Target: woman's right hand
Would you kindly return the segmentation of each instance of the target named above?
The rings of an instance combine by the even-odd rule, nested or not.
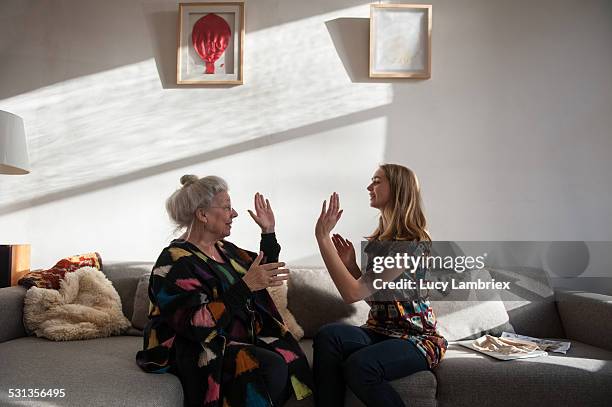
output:
[[[284,269],[285,262],[269,263],[261,265],[260,263],[263,257],[263,252],[260,252],[243,278],[243,280],[252,292],[264,289],[270,287],[283,285],[283,282],[289,279],[289,269]]]
[[[350,270],[356,263],[356,256],[354,247],[352,243],[348,239],[344,239],[340,234],[332,234],[332,241],[340,258],[345,266]]]
[[[333,229],[341,217],[343,210],[340,209],[339,196],[335,191],[330,197],[329,207],[326,206],[326,201],[323,202],[321,213],[315,226],[315,235],[318,240],[329,237],[329,234]]]

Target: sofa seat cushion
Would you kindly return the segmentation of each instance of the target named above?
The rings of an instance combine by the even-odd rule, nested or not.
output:
[[[493,403],[496,407],[511,406],[607,406],[612,397],[612,352],[572,340],[570,351],[566,354],[551,353],[543,357],[509,361],[501,361],[454,344],[450,345],[443,360],[435,372],[438,382],[438,405],[458,407],[462,406],[489,405]]]
[[[436,388],[437,384],[435,375],[429,371],[423,371],[391,382],[391,384],[403,400],[406,400],[407,405],[419,407],[436,407]],[[302,339],[299,343],[312,367],[313,356],[312,339]],[[350,390],[347,390],[345,401],[345,407],[362,407],[364,406]],[[306,406],[305,399],[302,403],[292,399],[291,403],[287,403],[285,407],[291,407]]]
[[[128,406],[133,405],[162,406],[182,406],[183,400],[182,386],[177,377],[171,374],[149,374],[142,371],[135,362],[135,354],[142,346],[142,338],[130,336],[120,336],[107,338],[78,341],[56,342],[38,338],[28,337],[0,343],[0,406],[39,406],[47,403],[54,406]],[[8,389],[30,389],[46,389],[61,388],[65,389],[65,398],[47,398],[27,399],[9,398]]]

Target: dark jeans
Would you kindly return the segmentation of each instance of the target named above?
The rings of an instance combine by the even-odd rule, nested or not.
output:
[[[392,338],[358,327],[333,322],[322,327],[315,336],[313,345],[314,351],[314,361],[313,366],[315,385],[315,402],[317,407],[331,406],[335,407],[344,405],[345,386],[347,385],[360,400],[368,407],[379,406],[405,406],[398,394],[388,382],[429,368],[425,356],[409,340]]]

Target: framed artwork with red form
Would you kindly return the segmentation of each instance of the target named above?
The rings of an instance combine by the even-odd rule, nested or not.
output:
[[[235,2],[179,3],[179,10],[177,60],[177,84],[208,85],[226,84],[231,85],[243,84],[243,65],[245,25],[244,2]]]

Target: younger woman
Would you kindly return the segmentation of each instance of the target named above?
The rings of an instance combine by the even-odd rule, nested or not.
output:
[[[328,208],[325,201],[315,229],[315,233],[321,254],[334,283],[347,304],[366,299],[371,307],[367,323],[360,327],[334,323],[323,326],[314,337],[314,351],[315,399],[317,406],[343,406],[346,384],[366,406],[404,406],[403,401],[388,382],[393,380],[436,367],[446,351],[447,341],[437,332],[435,316],[427,299],[421,295],[420,290],[404,291],[401,296],[389,292],[372,294],[372,255],[394,255],[400,248],[413,247],[411,255],[426,254],[431,240],[426,228],[417,178],[411,170],[400,165],[384,164],[377,169],[369,186],[370,205],[380,211],[379,223],[371,237],[365,250],[369,258],[367,270],[363,274],[356,262],[355,250],[351,242],[336,234],[329,236],[342,214],[337,193],[331,195]],[[404,270],[391,270],[379,275],[383,280],[391,281],[404,274]],[[411,278],[422,278],[425,270],[420,269]]]

